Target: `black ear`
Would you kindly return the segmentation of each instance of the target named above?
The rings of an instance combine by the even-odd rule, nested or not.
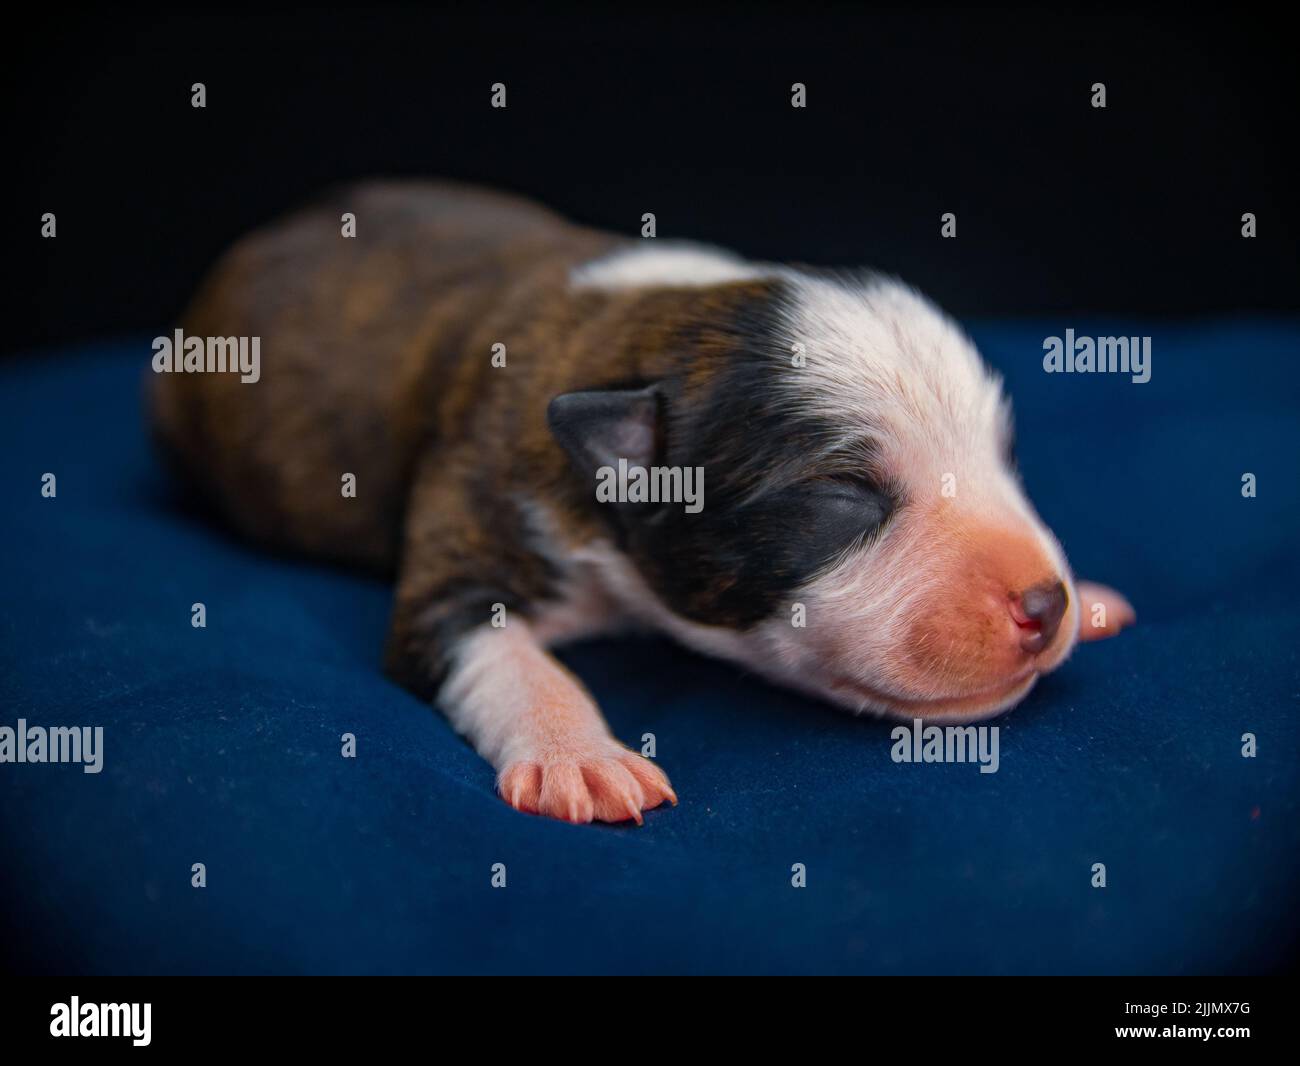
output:
[[[654,385],[642,389],[564,393],[555,397],[549,404],[547,416],[550,429],[583,476],[594,478],[601,467],[617,468],[619,459],[625,459],[629,466],[649,467],[654,464],[660,433],[660,397]]]

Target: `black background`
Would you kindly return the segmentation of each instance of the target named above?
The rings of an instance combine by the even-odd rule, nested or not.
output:
[[[3,117],[10,195],[7,351],[170,326],[202,272],[237,235],[343,179],[397,174],[453,176],[525,192],[582,221],[634,235],[644,211],[656,212],[659,236],[705,239],[760,258],[876,267],[901,275],[962,316],[1084,311],[1177,315],[1300,308],[1293,150],[1297,80],[1293,33],[1265,10],[1180,11],[895,9],[800,4],[686,7],[660,4],[620,7],[475,6],[181,13],[132,7],[90,12],[44,6],[9,37]],[[958,214],[958,240],[939,239],[940,214]],[[1242,212],[1259,216],[1259,238],[1241,239]],[[494,81],[508,85],[508,109],[488,106]],[[38,236],[43,211],[58,215],[57,239]],[[807,83],[808,108],[790,107],[792,82]],[[1108,108],[1089,106],[1094,81],[1107,84]],[[206,83],[207,109],[190,107],[190,85]]]

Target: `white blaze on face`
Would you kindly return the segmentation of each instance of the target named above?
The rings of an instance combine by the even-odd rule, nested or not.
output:
[[[1077,603],[1061,548],[1038,518],[1004,459],[1010,418],[1000,385],[957,325],[917,294],[895,282],[874,280],[865,284],[790,275],[794,296],[786,315],[792,341],[806,346],[806,367],[790,370],[786,379],[796,406],[873,443],[878,455],[870,475],[897,488],[902,504],[876,539],[806,587],[807,629],[792,629],[778,619],[763,627],[764,655],[776,656],[789,680],[861,710],[969,718],[1001,710],[1022,697],[1038,674],[1054,667],[1069,653],[1077,627]],[[1041,652],[1027,655],[1009,605],[1023,591],[1058,580],[1069,590],[1069,605],[1056,635]]]

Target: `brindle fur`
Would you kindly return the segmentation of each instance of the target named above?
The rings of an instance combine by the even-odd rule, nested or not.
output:
[[[564,392],[656,383],[671,400],[670,447],[675,462],[694,463],[716,429],[717,402],[736,398],[735,355],[754,339],[756,309],[771,306],[769,282],[741,282],[702,289],[603,291],[573,290],[569,270],[627,241],[570,224],[536,205],[511,197],[448,184],[388,183],[348,189],[240,241],[213,270],[182,320],[186,335],[261,337],[261,381],[245,385],[233,374],[160,374],[154,382],[153,405],[157,433],[184,470],[235,528],[258,543],[398,576],[386,665],[393,676],[425,696],[436,692],[452,640],[488,620],[494,602],[524,613],[556,592],[553,573],[528,529],[522,501],[544,496],[570,544],[598,534],[626,537],[607,508],[595,505],[594,486],[578,479],[546,425],[548,401]],[[734,603],[739,574],[720,565],[688,568],[678,607],[713,622],[736,623],[759,610]],[[737,503],[754,481],[740,449],[730,492]],[[648,570],[664,569],[672,540],[643,552]],[[340,215],[356,213],[356,238],[342,238]],[[356,474],[357,498],[341,496],[342,474]],[[492,347],[507,345],[507,367],[492,367]],[[785,426],[784,447],[801,447],[799,429]],[[727,518],[709,497],[714,522]],[[708,487],[727,496],[727,482]]]

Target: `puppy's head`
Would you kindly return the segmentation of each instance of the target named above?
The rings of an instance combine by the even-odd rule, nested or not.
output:
[[[890,281],[831,279],[784,271],[772,278],[720,287],[688,314],[674,343],[687,350],[677,370],[639,387],[566,394],[551,403],[550,425],[584,477],[617,466],[703,471],[702,506],[693,513],[681,502],[615,502],[606,508],[620,559],[627,561],[623,592],[645,613],[699,648],[740,661],[763,674],[852,708],[896,715],[969,720],[1009,708],[1071,651],[1078,628],[1078,601],[1062,549],[1027,501],[1011,455],[1010,411],[999,384],[957,326],[914,292]]]

